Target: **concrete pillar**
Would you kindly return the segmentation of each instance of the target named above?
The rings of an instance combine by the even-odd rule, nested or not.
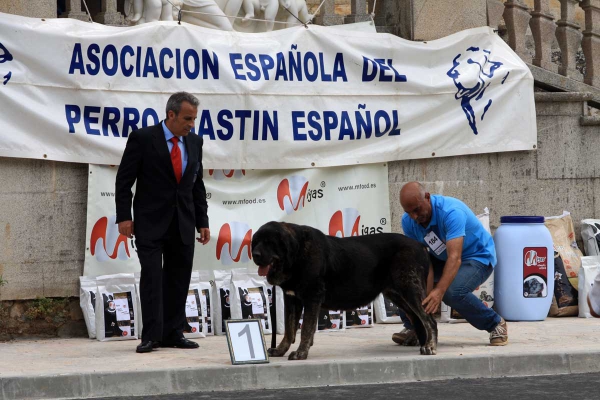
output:
[[[124,17],[121,13],[117,11],[117,0],[102,0],[101,7],[101,12],[94,16],[94,21],[102,24],[109,25],[115,25],[120,26],[125,24]]]
[[[487,0],[486,4],[487,8],[487,25],[491,27],[495,30],[497,30],[503,14],[504,10],[504,3],[500,0]]]
[[[85,21],[90,21],[88,14],[84,11],[82,11],[81,0],[66,0],[65,3],[66,7],[66,11],[62,13],[59,17],[64,18],[71,18],[80,20]]]
[[[528,62],[532,61],[526,47],[526,34],[531,16],[528,7],[520,0],[507,0],[505,4],[505,8],[503,16],[506,24],[509,46],[520,56],[523,61]]]
[[[422,41],[438,39],[463,30],[483,26],[487,26],[487,0],[412,0],[413,18],[413,40]]]
[[[550,7],[550,0],[535,0],[534,6],[534,10],[531,14],[530,26],[535,44],[535,55],[533,59],[533,64],[545,69],[556,73],[559,67],[551,61],[552,53],[552,41],[555,36],[556,26]]]
[[[326,26],[336,25],[340,25],[344,23],[344,17],[335,13],[335,0],[325,0],[325,2],[321,8],[318,16],[315,18],[316,24]]]
[[[345,17],[344,23],[354,23],[359,22],[370,21],[371,19],[370,15],[367,12],[367,0],[351,0],[351,14]]]
[[[584,82],[589,85],[600,87],[600,0],[583,0],[581,6],[585,12],[585,29],[583,33],[583,37],[582,46],[586,62],[586,70]]]
[[[573,79],[582,80],[582,75],[576,69],[576,53],[581,42],[582,34],[580,31],[580,26],[575,19],[575,7],[579,4],[579,0],[560,0],[561,6],[561,18],[557,23],[558,27],[556,31],[556,35],[561,51],[561,61],[562,65],[558,68],[560,74]]]

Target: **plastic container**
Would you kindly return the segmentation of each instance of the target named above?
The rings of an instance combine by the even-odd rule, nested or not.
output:
[[[538,216],[503,216],[500,220],[501,224],[494,235],[494,239],[498,262],[495,268],[495,304],[497,312],[508,321],[536,321],[545,319],[551,306],[554,290],[554,258],[553,241],[550,232],[544,224],[544,217]]]

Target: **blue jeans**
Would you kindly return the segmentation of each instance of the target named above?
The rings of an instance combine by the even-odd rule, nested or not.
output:
[[[482,301],[475,296],[472,292],[480,285],[486,281],[493,271],[492,265],[485,265],[475,260],[463,260],[455,278],[443,297],[444,303],[456,310],[462,316],[472,325],[479,330],[484,330],[490,332],[501,322],[501,317],[493,310],[484,305]],[[438,282],[441,277],[445,262],[431,256],[434,272],[434,282]],[[412,325],[402,310],[400,310],[400,315],[406,329],[413,329]]]

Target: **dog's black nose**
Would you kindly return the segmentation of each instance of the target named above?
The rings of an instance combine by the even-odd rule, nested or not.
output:
[[[253,260],[257,261],[258,260],[261,258],[261,254],[260,251],[257,251],[253,250],[252,252],[252,256]]]

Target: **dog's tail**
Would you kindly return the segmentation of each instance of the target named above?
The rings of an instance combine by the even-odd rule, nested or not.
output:
[[[272,300],[273,307],[272,308],[271,317],[272,337],[271,344],[271,348],[275,349],[276,348],[276,344],[277,322],[277,295],[276,297],[277,290],[277,286],[273,285]]]

